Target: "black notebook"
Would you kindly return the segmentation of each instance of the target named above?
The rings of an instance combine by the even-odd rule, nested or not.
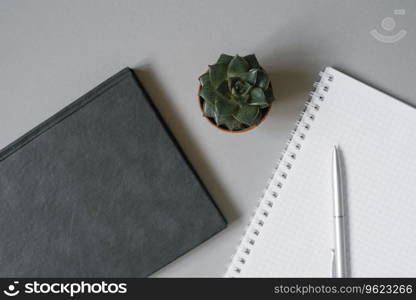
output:
[[[209,238],[226,226],[224,219],[183,154],[157,111],[132,71],[127,67],[2,150],[0,156],[0,276],[17,277],[142,277],[147,276]]]

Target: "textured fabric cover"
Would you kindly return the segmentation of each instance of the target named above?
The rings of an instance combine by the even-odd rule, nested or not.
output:
[[[0,276],[53,277],[83,276],[88,277],[142,277],[150,274],[204,241],[225,227],[225,221],[185,158],[132,71],[127,67],[7,147],[0,152]]]

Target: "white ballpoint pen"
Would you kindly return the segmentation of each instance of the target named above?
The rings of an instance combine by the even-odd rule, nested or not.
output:
[[[333,198],[333,209],[334,231],[334,264],[333,268],[334,272],[334,277],[338,278],[347,277],[347,267],[345,227],[345,215],[342,183],[342,171],[339,150],[335,145],[333,150],[332,167],[332,176]]]

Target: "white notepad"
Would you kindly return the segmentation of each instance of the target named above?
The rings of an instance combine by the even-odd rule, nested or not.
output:
[[[349,251],[350,272],[351,277],[416,277],[416,109],[366,85],[328,66],[321,74],[321,79],[312,93],[273,175],[260,201],[259,206],[226,273],[226,277],[330,277],[333,241],[333,228],[331,182],[331,162],[333,145],[338,145],[342,151],[345,174],[344,178],[347,213],[347,240]]]

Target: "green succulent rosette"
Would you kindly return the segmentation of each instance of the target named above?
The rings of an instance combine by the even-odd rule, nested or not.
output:
[[[257,124],[261,121],[263,114],[270,105],[274,99],[273,92],[268,75],[260,66],[254,54],[249,55],[242,57],[238,55],[233,56],[222,54],[216,63],[209,66],[208,71],[199,77],[201,88],[199,94],[203,102],[203,115],[209,118],[212,118],[219,127],[224,127],[232,131],[240,130]]]

